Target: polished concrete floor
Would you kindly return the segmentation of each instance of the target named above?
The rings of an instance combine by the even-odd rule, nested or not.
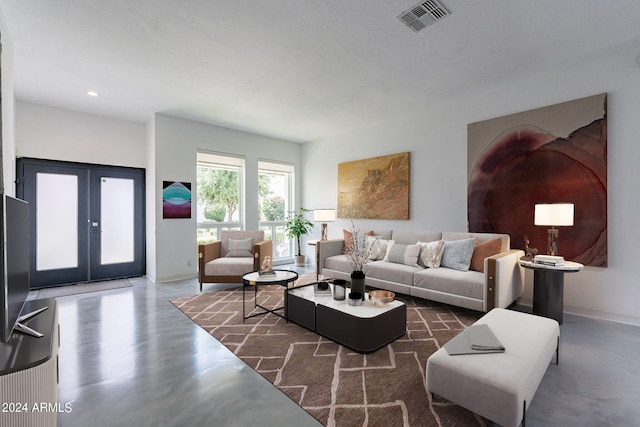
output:
[[[198,293],[198,283],[194,280],[156,285],[142,278],[132,280],[134,287],[103,292],[58,298],[61,330],[59,399],[62,404],[69,403],[72,411],[58,415],[60,426],[317,426],[314,419],[169,303],[169,299]],[[566,314],[561,329],[560,366],[550,365],[527,414],[527,426],[640,426],[640,327],[632,326]],[[216,287],[206,286],[205,291]]]

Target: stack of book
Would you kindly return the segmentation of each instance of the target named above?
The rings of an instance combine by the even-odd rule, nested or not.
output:
[[[565,265],[565,261],[563,257],[559,256],[541,255],[536,255],[533,260],[534,263],[543,265],[554,266],[560,266]]]

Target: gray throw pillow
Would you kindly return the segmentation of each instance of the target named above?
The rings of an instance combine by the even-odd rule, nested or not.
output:
[[[225,257],[252,257],[253,255],[252,251],[253,247],[253,238],[250,238],[242,240],[228,239],[228,251]]]
[[[469,270],[470,265],[475,245],[475,238],[452,241],[445,241],[441,262],[440,266],[454,269],[456,270],[465,271]]]
[[[394,243],[388,251],[386,259],[389,262],[408,265],[411,266],[418,267],[418,257],[420,249],[420,246],[416,245],[410,245]]]

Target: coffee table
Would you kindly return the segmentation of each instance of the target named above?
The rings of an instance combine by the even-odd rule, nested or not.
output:
[[[259,271],[248,273],[242,276],[243,286],[243,324],[246,319],[265,314],[270,313],[286,319],[286,315],[281,315],[276,311],[285,309],[288,295],[286,291],[289,283],[298,279],[298,275],[296,272],[288,270],[274,270],[275,275],[261,276],[260,275]],[[258,287],[261,285],[273,285],[276,284],[285,287],[284,298],[284,306],[272,308],[268,308],[261,305],[257,302]],[[254,309],[260,307],[263,311],[249,315],[245,315],[245,288],[249,285],[254,285]]]
[[[406,333],[406,304],[400,300],[395,300],[383,306],[376,305],[369,301],[367,292],[361,306],[352,306],[348,304],[348,296],[343,300],[334,300],[331,295],[315,295],[313,283],[308,285],[287,289],[287,294],[285,315],[287,319],[360,353],[371,353],[394,341]],[[333,283],[330,287],[333,292]]]

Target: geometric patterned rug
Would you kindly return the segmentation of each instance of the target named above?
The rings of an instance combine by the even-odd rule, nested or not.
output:
[[[489,422],[465,409],[427,393],[425,385],[425,369],[427,358],[454,336],[481,317],[482,313],[403,295],[395,296],[407,304],[407,334],[372,354],[359,354],[302,327],[271,314],[255,317],[242,322],[242,288],[233,288],[174,299],[172,303],[189,317],[323,424],[330,426],[487,426]],[[275,285],[259,287],[258,299],[263,306],[276,307],[283,304],[283,287]],[[253,307],[253,292],[247,292],[245,306],[249,313]],[[303,275],[296,285],[304,283],[305,279]]]

